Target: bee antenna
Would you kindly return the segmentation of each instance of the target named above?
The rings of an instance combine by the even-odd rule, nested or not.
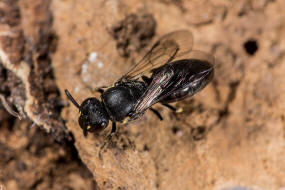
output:
[[[65,93],[69,100],[79,109],[80,109],[80,106],[79,105],[72,96],[67,89],[65,89]]]

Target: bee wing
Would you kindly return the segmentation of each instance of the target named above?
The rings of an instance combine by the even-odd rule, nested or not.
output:
[[[193,37],[191,32],[187,30],[179,30],[167,34],[163,36],[157,41],[143,58],[129,71],[120,79],[134,80],[158,67],[170,62],[174,59],[182,56],[189,53],[191,51],[193,43]]]
[[[169,64],[165,64],[167,65],[162,66],[161,70],[158,73],[154,74],[154,76],[150,84],[145,92],[137,103],[134,109],[135,113],[140,114],[138,113],[142,113],[151,106],[159,101],[158,98],[164,91],[165,87],[166,89],[167,87],[171,81],[171,80],[174,75],[174,71],[170,68]]]
[[[210,56],[209,59],[205,60],[199,59],[190,59],[188,60],[193,70],[193,72],[184,72],[182,71],[178,80],[176,78],[174,83],[170,86],[162,93],[160,95],[156,100],[156,102],[161,102],[168,103],[173,102],[184,99],[188,97],[192,96],[204,88],[212,79],[214,75],[214,58]]]
[[[184,55],[180,61],[180,59],[165,65],[155,71],[152,81],[144,94],[141,99],[137,104],[135,108],[135,112],[138,113],[143,112],[154,104],[160,101],[163,101],[173,94],[179,93],[183,90],[189,87],[193,89],[193,91],[190,91],[181,98],[179,99],[183,99],[196,93],[200,90],[212,79],[214,66],[214,57],[209,54],[199,51],[192,51],[188,55]],[[174,65],[182,62],[186,62],[180,70],[175,72],[172,66],[176,66]],[[209,78],[204,78],[207,76]],[[198,84],[200,86],[195,86]]]

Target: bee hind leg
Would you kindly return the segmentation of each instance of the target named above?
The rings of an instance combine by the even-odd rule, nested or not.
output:
[[[162,105],[177,113],[180,113],[184,110],[181,108],[176,108],[168,104],[164,103]]]
[[[159,112],[153,108],[148,108],[161,120],[163,120],[163,118]]]

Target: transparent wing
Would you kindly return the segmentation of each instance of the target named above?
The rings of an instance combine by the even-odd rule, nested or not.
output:
[[[161,71],[156,74],[153,77],[152,81],[143,95],[136,105],[134,111],[135,109],[135,113],[141,113],[143,112],[157,102],[159,96],[162,94],[169,84],[174,75],[174,73],[172,69],[169,69],[169,65],[167,64],[162,67]]]
[[[139,78],[140,76],[149,72],[156,68],[161,66],[172,61],[172,60],[180,57],[187,54],[191,51],[193,43],[193,37],[191,32],[187,30],[179,30],[167,34],[163,36],[155,43],[151,49],[133,68],[122,77],[122,79],[126,79],[130,80]]]
[[[209,54],[199,51],[191,51],[189,54],[179,57],[179,59],[174,59],[171,63],[164,66],[160,68],[160,71],[154,74],[153,79],[151,83],[148,87],[145,93],[137,104],[135,108],[135,112],[138,113],[142,112],[150,107],[156,103],[170,96],[170,95],[178,93],[189,86],[191,86],[198,81],[204,81],[200,85],[201,89],[202,88],[211,80],[211,78],[205,79],[206,74],[212,72],[214,68],[214,64],[215,60],[213,56]],[[179,67],[176,67],[176,64],[180,64],[184,59],[186,63]],[[190,94],[186,94],[182,99],[192,95],[198,91],[198,90]],[[172,66],[179,69],[171,69]]]
[[[199,60],[207,62],[215,67],[215,60],[214,56],[209,53],[203,52],[205,51],[195,50],[191,50],[191,52],[189,52],[186,54],[184,54],[178,57],[175,57],[172,61],[187,59],[192,60]]]
[[[160,95],[156,100],[154,103],[161,101],[165,101],[169,96],[176,94],[180,94],[181,91],[187,89],[185,88],[191,87],[192,91],[176,99],[166,101],[168,102],[172,102],[184,99],[190,96],[192,96],[204,88],[212,79],[214,75],[215,60],[213,56],[204,52],[195,50],[194,50],[186,57],[188,58],[183,60],[188,60],[188,67],[187,69],[183,69],[179,75],[180,75],[179,80],[175,80],[174,84],[172,84],[162,93]]]

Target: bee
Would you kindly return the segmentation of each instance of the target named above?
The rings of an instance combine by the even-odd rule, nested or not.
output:
[[[108,125],[109,121],[112,121],[111,137],[116,131],[116,122],[125,123],[139,118],[149,109],[152,111],[162,120],[161,116],[157,110],[151,108],[154,104],[159,103],[175,111],[179,111],[167,103],[179,101],[194,95],[201,90],[212,80],[214,73],[214,59],[211,55],[198,51],[192,50],[193,40],[191,32],[187,30],[179,30],[167,34],[163,36],[158,40],[141,60],[136,64],[111,87],[104,87],[96,89],[101,93],[101,101],[94,97],[90,97],[86,99],[79,105],[67,89],[65,92],[69,100],[78,108],[80,115],[78,120],[79,124],[83,131],[84,137],[89,132],[99,132],[105,129]]]

